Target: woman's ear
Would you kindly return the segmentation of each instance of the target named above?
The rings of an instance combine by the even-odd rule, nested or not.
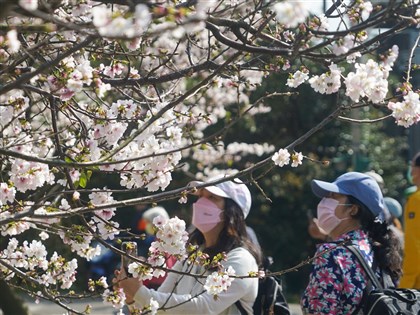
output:
[[[359,211],[360,211],[359,206],[353,204],[353,205],[351,206],[350,215],[354,217],[355,216],[357,215]]]

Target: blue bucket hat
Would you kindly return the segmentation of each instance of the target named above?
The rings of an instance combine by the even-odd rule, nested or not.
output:
[[[384,201],[381,190],[377,182],[371,177],[365,174],[357,172],[349,172],[339,176],[333,183],[317,180],[312,180],[311,187],[314,194],[321,198],[327,197],[330,192],[337,193],[351,196],[355,198],[365,205],[374,215],[378,219],[383,222],[385,220]]]

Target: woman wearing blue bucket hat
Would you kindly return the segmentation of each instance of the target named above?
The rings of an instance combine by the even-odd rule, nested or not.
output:
[[[355,314],[360,309],[364,292],[368,284],[368,278],[364,270],[354,255],[344,244],[353,245],[358,248],[368,263],[382,279],[383,272],[389,274],[396,285],[401,275],[401,262],[399,242],[389,228],[385,220],[384,201],[381,190],[377,182],[371,177],[365,174],[356,172],[349,172],[340,176],[333,182],[328,182],[317,180],[310,182],[313,193],[322,199],[317,207],[318,225],[333,241],[319,245],[313,263],[313,269],[310,275],[309,283],[302,297],[301,303],[304,314]]]

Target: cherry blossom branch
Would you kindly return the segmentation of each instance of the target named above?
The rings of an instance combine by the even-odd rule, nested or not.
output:
[[[219,65],[209,59],[200,64],[189,67],[184,69],[178,70],[169,74],[158,76],[160,77],[154,77],[149,75],[138,79],[115,79],[103,78],[103,82],[111,84],[113,86],[126,86],[137,85],[158,84],[173,81],[184,77],[191,74],[205,70],[214,70],[218,69],[224,65]]]
[[[412,68],[412,64],[414,56],[416,50],[419,46],[420,37],[420,33],[418,33],[417,37],[410,51],[408,61],[407,70],[407,74],[406,81],[408,84],[412,76],[410,75]]]
[[[0,87],[0,95],[19,87],[37,75],[59,64],[59,62],[65,58],[70,56],[77,51],[85,47],[95,40],[95,36],[88,36],[86,39],[70,48],[66,51],[61,54],[56,58],[41,65],[35,71],[22,75],[15,80],[11,83],[1,86]]]
[[[23,62],[28,58],[30,58],[32,53],[39,49],[43,46],[48,45],[50,40],[54,35],[50,34],[49,36],[33,45],[30,48],[23,50],[23,56],[20,57],[15,60],[9,65],[4,67],[5,68],[0,68],[0,75],[14,71],[18,70],[17,66]],[[28,72],[29,71],[31,70],[27,68]]]
[[[359,120],[361,119],[356,119],[348,117],[338,116],[337,118],[340,120],[355,123],[364,124],[368,124],[382,121],[387,119],[388,118],[392,117],[392,114],[391,114],[375,119],[365,119]]]

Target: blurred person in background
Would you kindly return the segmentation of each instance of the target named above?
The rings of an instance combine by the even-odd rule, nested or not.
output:
[[[402,224],[400,220],[401,217],[403,212],[401,204],[395,199],[390,197],[384,197],[385,206],[388,211],[386,219],[390,226],[390,228],[397,237],[401,243],[402,250],[404,247],[404,236]]]
[[[138,256],[146,258],[148,255],[148,253],[151,243],[156,240],[155,230],[154,226],[153,221],[156,217],[160,216],[166,220],[168,220],[169,216],[167,212],[164,208],[160,206],[156,206],[144,211],[140,220],[138,223],[138,230],[142,231],[146,234],[145,239],[138,242]],[[152,279],[143,281],[143,285],[149,288],[157,289],[163,282],[166,277],[153,277]],[[167,257],[166,264],[167,268],[171,268],[175,263],[176,259],[172,257]]]
[[[156,206],[148,209],[143,207],[138,209],[139,213],[135,221],[135,226],[133,226],[132,231],[134,233],[142,236],[136,240],[138,247],[138,256],[147,257],[149,249],[151,244],[155,239],[155,234],[153,226],[153,219],[161,214],[164,219],[169,219],[169,216],[167,212],[164,208],[160,206]]]
[[[400,288],[411,288],[420,289],[420,212],[420,152],[418,152],[411,161],[411,176],[413,184],[417,187],[417,190],[408,197],[404,211],[404,248],[403,271],[403,276],[400,283]]]

